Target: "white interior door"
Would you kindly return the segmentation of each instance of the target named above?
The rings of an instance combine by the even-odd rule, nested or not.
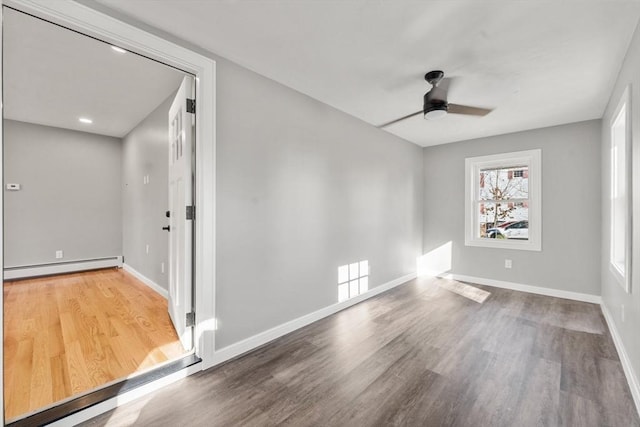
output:
[[[195,114],[188,112],[187,107],[188,99],[193,99],[194,90],[193,77],[186,76],[183,80],[169,111],[169,250],[169,293],[168,308],[170,316],[179,337],[185,349],[192,349],[192,327],[187,326],[187,317],[192,311],[193,304],[192,295],[192,255],[193,221],[187,218],[187,207],[193,206],[193,169],[192,165],[194,142],[194,132]]]

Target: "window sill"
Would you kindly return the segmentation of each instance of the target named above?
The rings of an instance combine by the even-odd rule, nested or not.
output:
[[[503,239],[481,239],[477,238],[475,239],[467,239],[465,242],[465,246],[480,247],[500,249],[526,250],[529,251],[541,251],[541,243],[529,240]]]

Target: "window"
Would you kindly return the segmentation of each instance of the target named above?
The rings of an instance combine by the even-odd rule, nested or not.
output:
[[[525,151],[470,158],[465,160],[466,174],[466,205],[465,245],[470,246],[477,246],[541,251],[541,150]]]
[[[626,89],[610,123],[611,141],[611,223],[610,242],[610,268],[616,278],[626,291],[630,292],[630,269],[631,235],[629,194],[631,189],[630,145],[629,100],[629,88]]]
[[[340,266],[338,269],[338,301],[341,302],[368,291],[368,285],[369,265],[367,260],[362,261]]]

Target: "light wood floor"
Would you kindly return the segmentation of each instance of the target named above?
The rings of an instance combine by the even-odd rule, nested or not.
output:
[[[166,300],[158,294],[121,269],[106,269],[97,271],[4,282],[4,366],[5,418],[11,419],[118,379],[176,357],[184,353],[168,316]]]
[[[446,281],[418,279],[299,330],[239,359],[185,379],[166,388],[87,422],[91,426],[183,426],[445,426],[528,426],[631,427],[640,425],[618,356],[598,305],[481,286],[476,287],[490,293],[482,304],[483,294]]]

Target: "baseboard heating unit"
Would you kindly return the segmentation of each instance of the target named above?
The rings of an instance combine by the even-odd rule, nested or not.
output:
[[[23,278],[43,276],[81,271],[93,270],[97,269],[115,267],[122,267],[123,263],[123,256],[110,257],[84,260],[36,265],[10,267],[4,268],[4,280],[19,279]]]

